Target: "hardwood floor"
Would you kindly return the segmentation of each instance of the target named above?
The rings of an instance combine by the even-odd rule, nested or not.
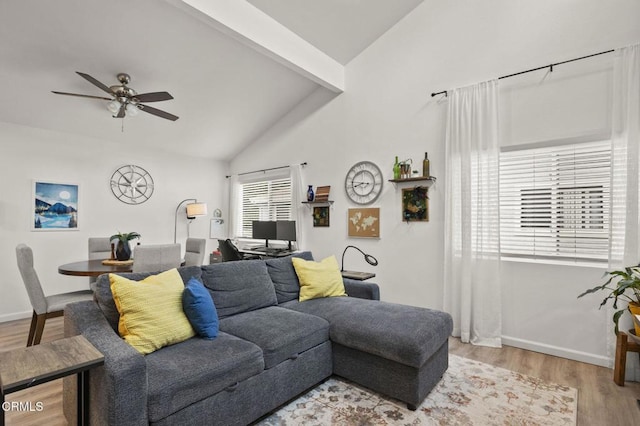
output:
[[[624,387],[617,386],[613,381],[613,370],[605,368],[511,347],[505,347],[498,349],[474,346],[461,343],[457,338],[450,338],[450,353],[536,377],[549,381],[578,388],[578,426],[621,426],[640,425],[640,406],[637,401],[640,397],[640,383],[627,382]],[[9,412],[6,417],[8,426],[67,425],[62,410],[62,380],[57,380],[31,389],[8,395],[6,401],[33,402],[41,401],[45,409],[40,412]],[[9,322],[0,323],[0,350],[9,350],[26,346],[30,319]],[[47,320],[42,342],[54,340],[63,337],[63,317]]]

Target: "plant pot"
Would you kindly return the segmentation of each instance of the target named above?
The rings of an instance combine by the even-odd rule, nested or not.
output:
[[[640,305],[634,302],[630,302],[628,305],[628,308],[632,315],[640,315]],[[636,336],[640,336],[640,323],[637,319],[633,318],[633,321],[635,329]]]
[[[127,242],[118,241],[115,253],[116,257],[117,260],[121,261],[125,261],[130,259],[131,257],[131,249],[129,243]]]

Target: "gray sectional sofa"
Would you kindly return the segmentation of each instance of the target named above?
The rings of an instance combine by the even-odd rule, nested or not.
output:
[[[106,274],[98,278],[94,302],[81,302],[69,305],[65,311],[65,336],[82,334],[105,355],[105,365],[91,372],[90,393],[90,416],[92,424],[109,425],[241,425],[250,423],[335,374],[405,402],[414,410],[438,382],[448,366],[448,337],[452,330],[452,317],[443,312],[379,301],[379,287],[375,284],[344,279],[348,297],[334,297],[298,302],[299,284],[291,259],[287,258],[241,261],[178,269],[184,281],[194,276],[200,278],[212,295],[220,320],[220,334],[215,340],[207,340],[196,337],[143,356],[119,337],[117,331],[118,315]],[[64,413],[71,424],[75,421],[75,380],[71,378],[64,381]],[[150,274],[124,274],[128,279],[141,280]],[[312,261],[309,251],[294,255]]]

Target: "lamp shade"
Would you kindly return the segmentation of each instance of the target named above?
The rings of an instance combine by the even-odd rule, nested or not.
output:
[[[186,214],[187,218],[194,218],[198,216],[202,216],[207,215],[207,204],[205,203],[192,203],[186,205]]]

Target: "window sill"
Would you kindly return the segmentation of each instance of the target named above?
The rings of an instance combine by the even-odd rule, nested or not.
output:
[[[502,255],[500,258],[501,261],[508,262],[523,263],[544,264],[564,266],[582,267],[602,269],[608,269],[608,262],[604,261],[569,260],[541,258],[533,259],[534,258],[517,257],[506,255]]]

